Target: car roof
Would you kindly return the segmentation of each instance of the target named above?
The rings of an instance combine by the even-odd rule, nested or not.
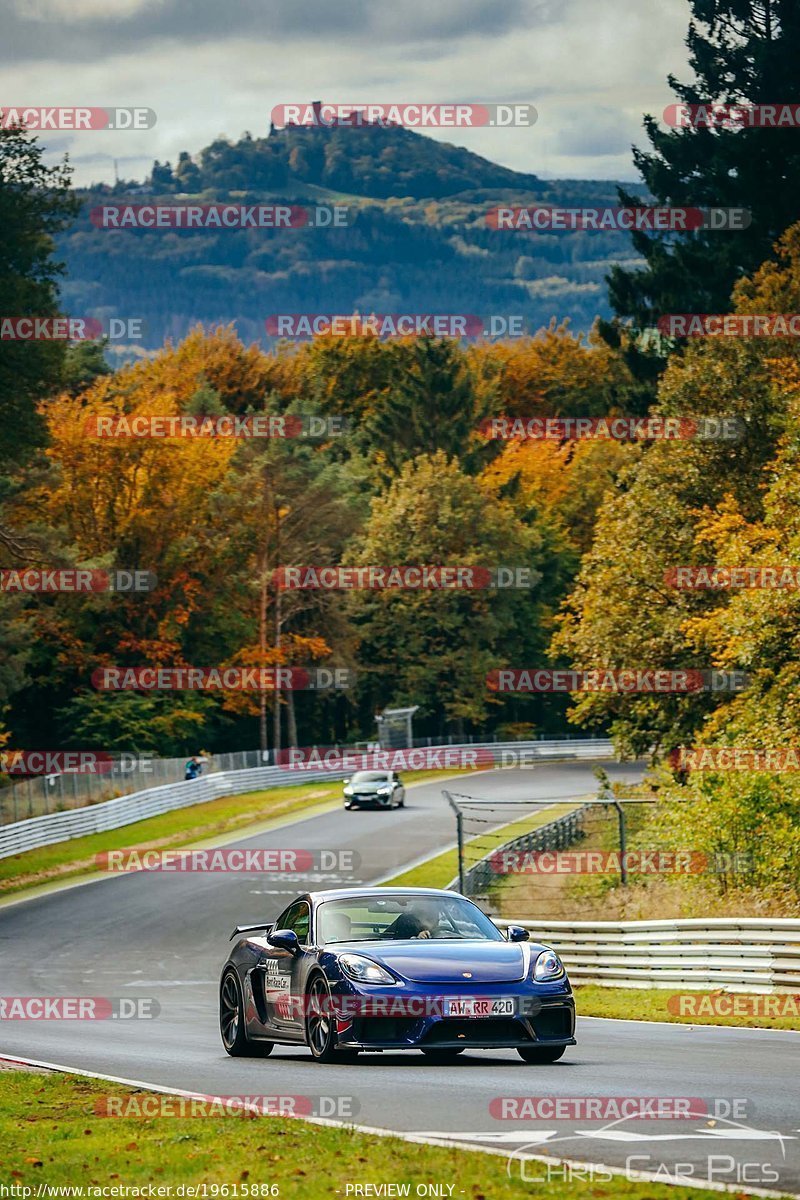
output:
[[[330,889],[304,894],[302,898],[308,899],[315,904],[336,899],[354,899],[372,897],[384,897],[389,898],[395,895],[417,894],[421,896],[451,897],[460,896],[459,893],[443,889],[408,887],[352,887],[354,888]]]

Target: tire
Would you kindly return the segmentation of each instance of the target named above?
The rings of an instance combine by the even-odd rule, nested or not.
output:
[[[529,1047],[518,1047],[517,1051],[520,1056],[526,1063],[537,1064],[553,1063],[562,1057],[566,1050],[566,1046],[533,1046]]]
[[[456,1057],[463,1053],[465,1048],[423,1048],[422,1052],[426,1059],[435,1065],[446,1065],[455,1060]]]
[[[404,808],[405,806],[405,796],[403,795],[399,801],[398,803],[398,807],[400,808]]]
[[[219,1006],[220,1014],[220,1033],[224,1048],[229,1055],[234,1057],[245,1056],[265,1057],[271,1053],[275,1043],[267,1042],[254,1042],[248,1039],[246,1034],[241,991],[237,974],[233,968],[227,968],[221,978]]]
[[[347,1053],[337,1051],[336,1042],[335,1021],[323,1014],[326,1006],[330,1014],[331,1006],[330,1002],[331,994],[327,979],[321,973],[315,973],[309,981],[306,1002],[305,1030],[306,1040],[312,1056],[316,1061],[325,1063],[346,1061]]]

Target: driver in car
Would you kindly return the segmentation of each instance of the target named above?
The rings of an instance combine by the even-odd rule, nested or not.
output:
[[[410,912],[401,913],[385,931],[385,936],[395,939],[429,939],[436,936],[439,926],[440,916],[438,906],[430,901],[419,901]]]

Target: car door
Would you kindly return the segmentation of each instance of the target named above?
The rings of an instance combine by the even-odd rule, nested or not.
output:
[[[304,1026],[302,1007],[304,981],[306,972],[305,953],[294,955],[288,951],[275,947],[270,947],[265,954],[262,966],[264,973],[263,988],[267,1031],[291,1037],[302,1037]],[[288,907],[275,923],[274,930],[291,930],[296,934],[301,947],[307,948],[309,944],[311,916],[309,903],[305,900],[298,900]]]

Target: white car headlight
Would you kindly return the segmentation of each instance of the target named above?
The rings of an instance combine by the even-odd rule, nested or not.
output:
[[[533,979],[539,981],[550,981],[560,978],[565,975],[565,969],[558,955],[551,949],[547,949],[540,953],[535,962],[533,972]]]
[[[351,978],[361,983],[378,984],[395,984],[396,980],[390,973],[377,963],[363,955],[349,953],[340,955],[339,962],[345,973]]]
[[[343,788],[344,795],[352,795],[353,791],[352,787],[348,784]]]
[[[392,789],[391,785],[386,785],[378,788],[378,794],[383,795],[391,793]]]

